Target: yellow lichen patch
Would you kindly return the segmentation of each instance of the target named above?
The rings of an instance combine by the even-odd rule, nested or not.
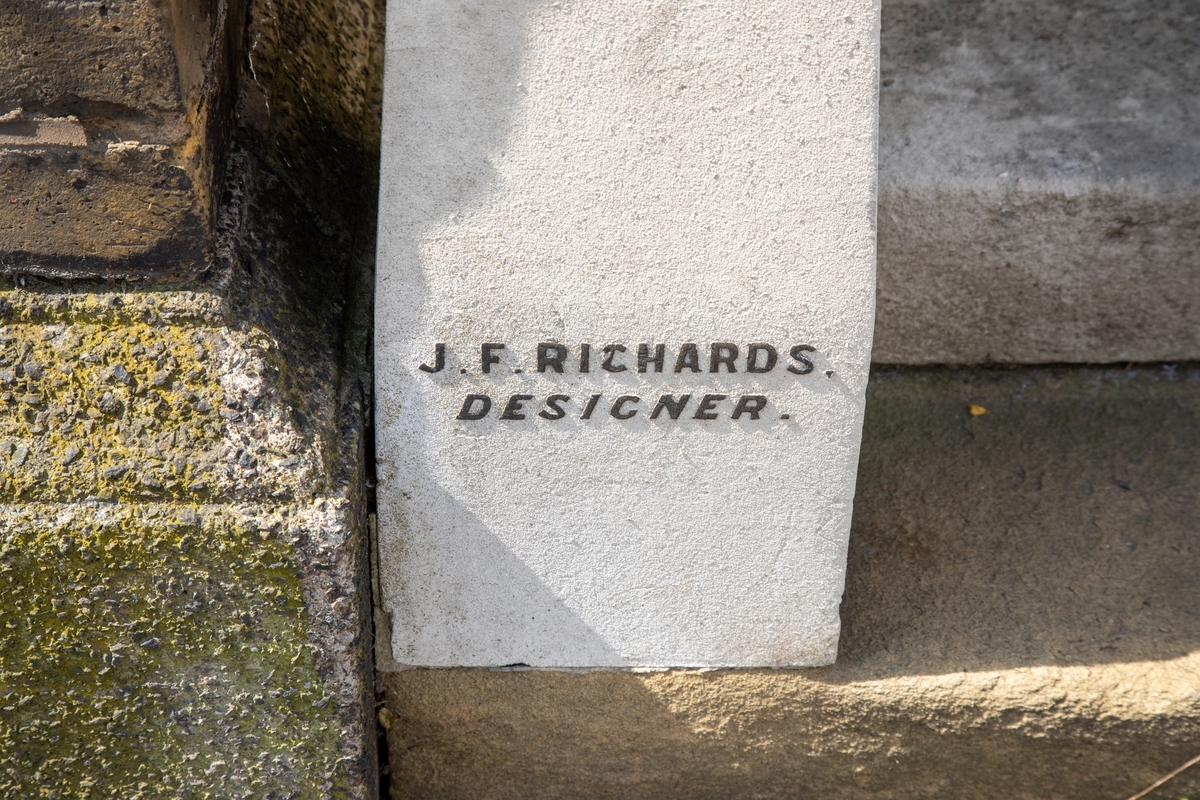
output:
[[[271,381],[282,371],[269,339],[256,331],[237,333],[217,326],[154,324],[103,320],[15,324],[0,327],[0,501],[69,501],[82,499],[203,502],[223,497],[260,497],[278,501],[292,496],[297,486],[311,492],[312,464]]]
[[[47,288],[16,289],[11,287],[0,291],[0,318],[9,324],[32,323],[44,324],[89,322],[120,326],[138,323],[189,324],[217,325],[221,315],[221,297],[212,291],[189,289],[138,292],[130,290],[91,291],[75,293]]]
[[[258,797],[267,786],[276,796],[322,797],[334,768],[336,719],[312,660],[289,526],[285,517],[259,523],[223,506],[95,504],[0,506],[0,606],[6,611],[0,622],[0,796],[73,798]]]
[[[219,461],[217,450],[222,434],[223,393],[213,370],[214,353],[220,341],[213,329],[197,326],[157,326],[133,324],[78,323],[74,324],[19,324],[0,327],[0,498],[7,500],[138,499],[201,499],[218,493]]]

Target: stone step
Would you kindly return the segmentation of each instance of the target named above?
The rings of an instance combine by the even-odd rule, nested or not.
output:
[[[1087,0],[1071,3],[994,0],[964,4],[947,0],[886,0],[882,8],[878,306],[873,359],[878,363],[931,364],[1164,361],[1200,359],[1200,141],[1195,134],[1200,118],[1200,74],[1196,30],[1200,9],[1189,1]]]
[[[0,118],[0,273],[60,278],[174,278],[194,276],[208,270],[226,157],[244,16],[207,2],[62,3],[49,0],[0,4]]]
[[[413,670],[384,675],[393,776],[393,797],[851,798],[855,800],[970,797],[974,800],[1088,800],[1129,797],[1200,752],[1200,551],[1195,534],[1200,521],[1200,369],[1043,368],[995,370],[877,369],[870,386],[842,612],[843,630],[837,665],[815,670],[679,670],[639,674]],[[1177,800],[1200,785],[1200,770],[1189,771],[1152,798]]]

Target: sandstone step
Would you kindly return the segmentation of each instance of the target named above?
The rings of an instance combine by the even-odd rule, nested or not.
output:
[[[73,278],[182,277],[203,272],[209,266],[220,185],[223,179],[245,8],[243,3],[218,4],[189,0],[171,2],[75,3],[32,0],[0,3],[0,119],[0,273]]]
[[[870,387],[842,613],[843,632],[837,665],[816,670],[739,670],[600,673],[415,670],[385,675],[393,797],[852,798],[957,798],[1018,800],[1127,798],[1200,752],[1200,550],[1195,535],[1200,523],[1200,369],[1114,369],[1049,367],[993,370],[877,369]],[[1153,798],[1178,800],[1200,784],[1200,773],[1183,775]]]

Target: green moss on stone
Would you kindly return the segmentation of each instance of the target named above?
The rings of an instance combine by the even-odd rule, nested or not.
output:
[[[308,649],[301,589],[285,519],[258,525],[221,506],[29,506],[3,509],[6,521],[0,540],[0,787],[2,797],[319,797],[325,794],[336,751],[336,721]]]
[[[218,493],[216,450],[221,440],[223,395],[214,374],[213,357],[219,340],[212,330],[198,327],[140,325],[83,324],[9,325],[0,332],[0,498],[7,500],[70,500],[93,496],[105,499],[201,499]]]
[[[0,797],[94,798],[325,797],[337,791],[340,722],[318,667],[297,544],[313,530],[308,507],[294,503],[298,489],[309,496],[315,487],[312,442],[297,434],[278,390],[289,371],[272,340],[261,329],[226,327],[215,298],[202,292],[53,293],[14,289],[0,292],[0,530]]]
[[[258,330],[234,331],[202,315],[171,314],[175,293],[163,293],[160,307],[134,295],[129,303],[116,293],[100,303],[91,295],[57,297],[16,291],[0,293],[0,311],[7,311],[10,322],[0,327],[0,502],[99,500],[209,502],[231,495],[279,500],[294,496],[298,487],[306,497],[312,488],[311,462],[273,388],[288,379],[290,370],[267,336]],[[240,392],[228,392],[221,382],[232,377]],[[258,386],[258,394],[247,395],[247,384]]]

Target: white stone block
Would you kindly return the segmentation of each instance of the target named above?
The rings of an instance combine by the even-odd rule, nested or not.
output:
[[[878,32],[878,6],[863,0],[715,3],[612,0],[603,3],[394,0],[389,4],[376,319],[379,545],[383,602],[393,619],[391,658],[401,665],[578,667],[826,665],[834,660],[873,323]],[[773,346],[778,359],[770,371],[747,371],[747,354],[755,343]],[[491,408],[481,419],[460,419],[468,394],[489,397]],[[663,395],[691,396],[678,419],[653,410]],[[765,368],[771,351],[759,346],[754,365]],[[581,346],[590,345],[588,372],[581,371]]]

